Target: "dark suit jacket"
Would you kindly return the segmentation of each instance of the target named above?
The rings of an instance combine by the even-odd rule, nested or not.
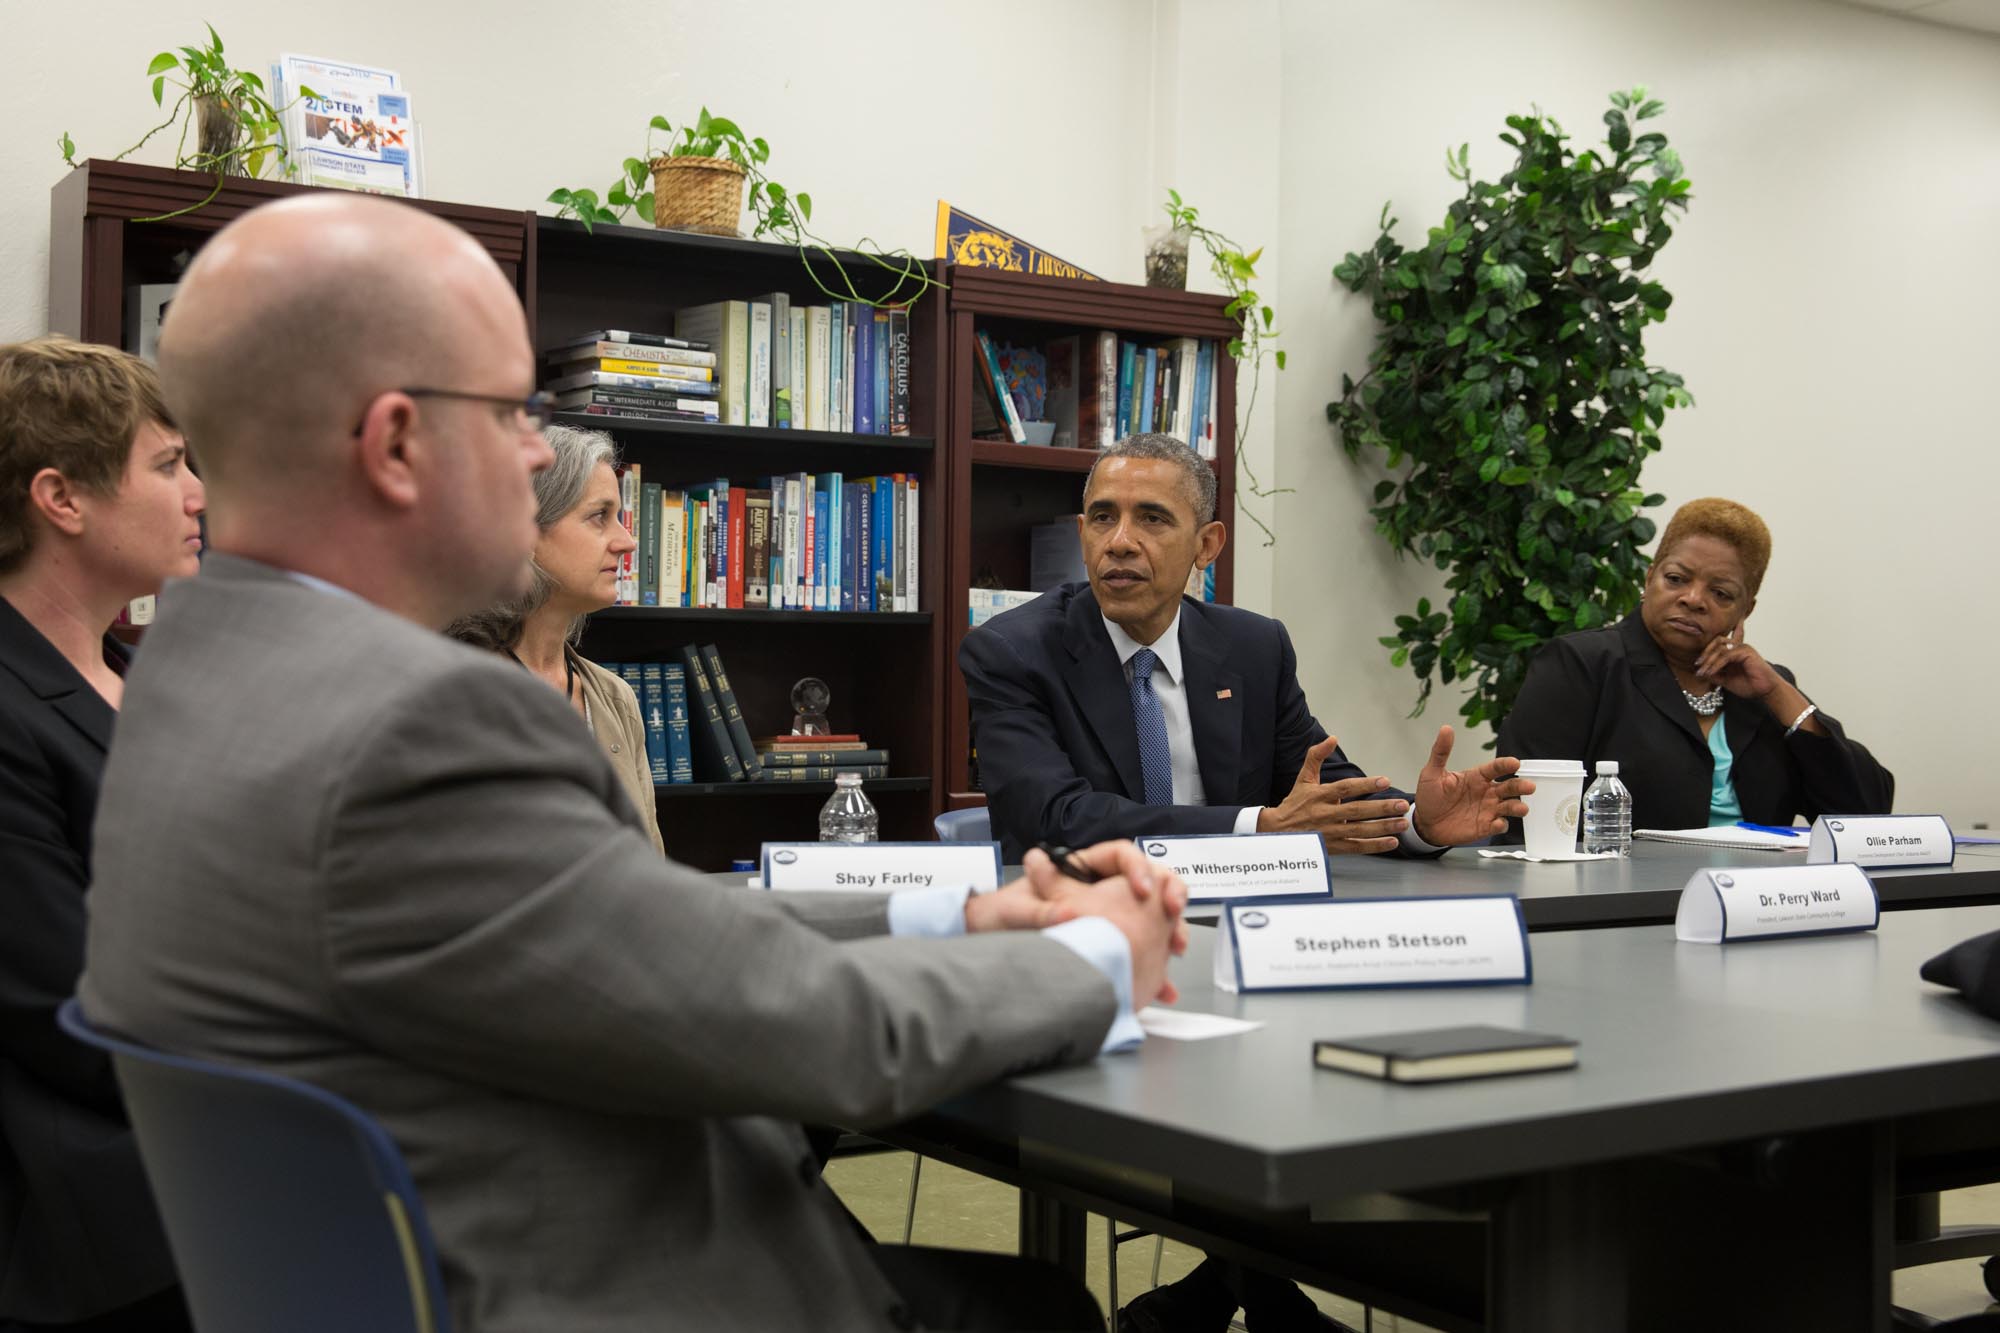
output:
[[[932,940],[888,936],[887,895],[755,892],[722,887],[659,856],[600,745],[556,693],[504,658],[459,644],[356,598],[308,587],[272,568],[211,551],[198,578],[170,582],[130,678],[103,787],[81,1005],[97,1023],[160,1047],[289,1074],[349,1098],[380,1120],[406,1155],[439,1244],[453,1326],[462,1333],[653,1333],[665,1329],[892,1329],[909,1324],[898,1298],[823,1180],[796,1121],[886,1125],[1017,1069],[1093,1059],[1118,1008],[1111,983],[1059,941],[1026,931]]]
[[[173,1285],[174,1273],[108,1059],[59,1033],[55,1010],[73,991],[83,966],[90,839],[115,712],[42,635],[0,598],[0,1321],[73,1322],[131,1303]],[[106,651],[123,661],[124,649],[108,638]]]
[[[1089,584],[1073,582],[975,628],[962,643],[958,661],[967,684],[980,771],[994,830],[1009,864],[1040,840],[1078,848],[1102,840],[1160,833],[1229,833],[1241,807],[1276,805],[1290,793],[1308,748],[1326,738],[1297,683],[1295,651],[1281,622],[1240,609],[1183,599],[1179,630],[1186,696],[1206,805],[1146,806],[1135,723],[1126,679]],[[1321,767],[1325,783],[1365,775],[1338,749]]]
[[[1577,758],[1590,773],[1599,759],[1615,760],[1633,797],[1634,826],[1669,830],[1707,826],[1714,764],[1697,720],[1667,662],[1636,613],[1615,626],[1567,635],[1544,646],[1531,664],[1519,696],[1499,732],[1498,753],[1523,758]],[[1893,798],[1893,777],[1825,711],[1815,715],[1829,732],[1824,737],[1802,730],[1785,739],[1790,719],[1776,720],[1761,703],[1727,694],[1722,715],[1733,758],[1732,779],[1746,821],[1782,825],[1828,813],[1887,813]],[[1792,682],[1792,672],[1778,665],[1779,673]]]

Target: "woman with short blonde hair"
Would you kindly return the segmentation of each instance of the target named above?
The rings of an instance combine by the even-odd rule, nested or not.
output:
[[[60,1033],[54,1015],[81,975],[97,792],[123,691],[128,651],[108,633],[126,604],[198,569],[204,496],[150,365],[117,349],[51,336],[0,348],[0,1255],[0,1327],[11,1330],[188,1329],[185,1307],[109,1062]]]
[[[1499,752],[1528,759],[1579,759],[1590,771],[1598,760],[1615,760],[1633,797],[1633,826],[1670,829],[1748,822],[1784,826],[1825,813],[1887,813],[1893,800],[1893,776],[1801,691],[1791,670],[1771,663],[1745,639],[1745,624],[1755,608],[1772,552],[1770,529],[1754,511],[1726,498],[1690,500],[1675,512],[1657,546],[1638,611],[1614,626],[1562,636],[1540,650],[1499,733]]]

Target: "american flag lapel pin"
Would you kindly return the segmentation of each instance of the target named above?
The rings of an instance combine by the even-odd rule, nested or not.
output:
[[[1225,700],[1232,698],[1232,691],[1227,688],[1217,690],[1215,698],[1219,700]]]

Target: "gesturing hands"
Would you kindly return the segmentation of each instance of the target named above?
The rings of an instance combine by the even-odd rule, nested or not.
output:
[[[992,893],[971,895],[965,907],[967,930],[1042,929],[1087,915],[1105,918],[1125,935],[1132,958],[1134,1009],[1156,1002],[1171,1003],[1179,994],[1166,975],[1168,957],[1185,953],[1188,935],[1182,917],[1188,893],[1180,878],[1145,855],[1134,842],[1119,839],[1071,853],[1072,860],[1104,878],[1087,885],[1067,877],[1040,850],[1030,850],[1024,858],[1024,876]]]
[[[1400,844],[1396,835],[1408,827],[1408,802],[1399,798],[1380,800],[1358,799],[1383,790],[1389,785],[1387,778],[1364,777],[1321,783],[1321,767],[1338,746],[1337,737],[1330,737],[1308,749],[1292,790],[1281,804],[1263,809],[1257,820],[1258,832],[1314,831],[1320,835],[1329,854],[1364,854],[1393,850]]]
[[[1453,729],[1448,725],[1440,727],[1428,761],[1420,772],[1415,795],[1420,814],[1417,835],[1436,846],[1458,845],[1503,832],[1508,818],[1524,818],[1528,808],[1519,798],[1535,791],[1534,782],[1513,776],[1519,769],[1519,759],[1499,756],[1471,769],[1455,773],[1445,770],[1453,747]]]

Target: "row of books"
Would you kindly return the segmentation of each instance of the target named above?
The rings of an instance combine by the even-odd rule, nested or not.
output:
[[[1029,443],[1029,424],[1045,420],[1053,425],[1049,442],[1059,447],[1103,448],[1134,433],[1157,432],[1180,438],[1207,459],[1215,456],[1215,410],[1218,345],[1214,340],[1183,337],[1150,344],[1120,337],[1114,330],[1055,338],[1036,348],[994,340],[985,330],[977,330],[975,372],[981,391],[973,394],[972,421],[974,435]],[[1224,352],[1223,374],[1231,368]]]
[[[919,572],[921,485],[918,475],[901,473],[850,479],[839,473],[777,475],[746,487],[724,479],[672,487],[646,480],[641,463],[620,466],[620,517],[638,544],[622,561],[616,605],[738,609],[896,612],[920,610]]]
[[[826,781],[843,771],[855,771],[866,777],[888,777],[889,752],[863,746],[858,735],[752,738],[715,645],[683,646],[679,662],[602,663],[630,684],[639,701],[645,729],[647,756],[655,785],[750,781]]]
[[[614,329],[595,330],[550,350],[544,388],[553,393],[559,410],[640,420],[720,421],[716,354],[709,344],[665,335]]]

